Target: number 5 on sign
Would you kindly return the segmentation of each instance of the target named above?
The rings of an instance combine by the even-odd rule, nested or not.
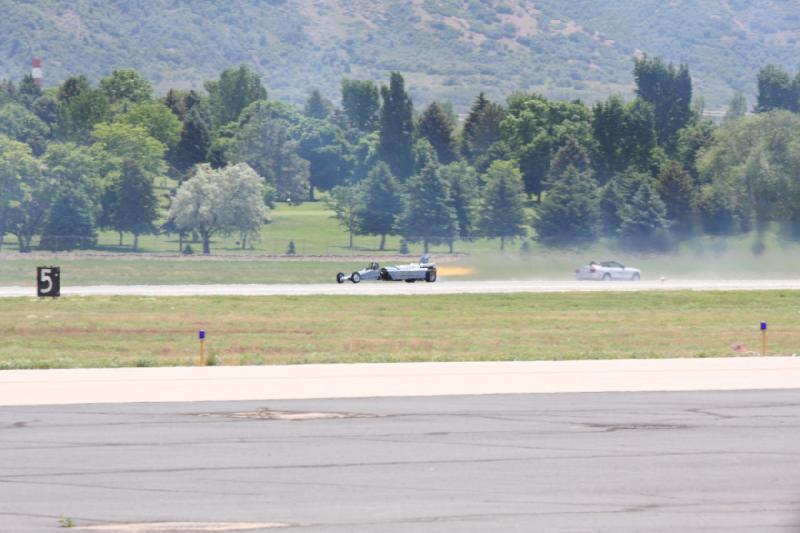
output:
[[[56,297],[60,296],[60,267],[37,267],[37,295],[40,297]]]

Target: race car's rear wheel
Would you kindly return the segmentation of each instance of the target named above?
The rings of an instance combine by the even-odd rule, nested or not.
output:
[[[437,274],[436,270],[432,269],[431,269],[426,272],[425,277],[425,281],[428,282],[435,282],[437,278]]]
[[[342,284],[345,280],[345,276],[344,274],[340,272],[341,273],[337,273],[336,278],[337,283]]]
[[[357,272],[353,272],[351,275],[351,281],[354,283],[358,283],[361,281],[361,277],[359,273]]]

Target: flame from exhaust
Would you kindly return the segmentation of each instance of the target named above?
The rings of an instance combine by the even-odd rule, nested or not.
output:
[[[444,267],[439,267],[437,270],[438,274],[442,276],[466,276],[474,274],[475,269],[470,267],[446,266]]]

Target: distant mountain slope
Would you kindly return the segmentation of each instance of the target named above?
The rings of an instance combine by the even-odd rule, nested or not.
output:
[[[499,99],[516,90],[539,91],[553,97],[595,100],[613,92],[631,92],[631,57],[640,52],[689,63],[697,87],[711,107],[726,105],[735,89],[747,93],[752,104],[756,71],[769,61],[794,70],[800,49],[800,2],[789,0],[432,0],[70,0],[4,0],[0,24],[0,76],[18,79],[28,71],[31,57],[43,57],[47,84],[56,84],[71,74],[84,73],[94,80],[117,67],[135,67],[164,91],[170,87],[197,87],[224,69],[244,62],[259,71],[272,95],[301,103],[313,86],[335,99],[342,76],[385,80],[390,70],[401,70],[417,103],[448,97],[463,111],[480,89]]]

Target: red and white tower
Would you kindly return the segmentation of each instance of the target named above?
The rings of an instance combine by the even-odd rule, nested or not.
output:
[[[42,59],[38,58],[33,58],[31,64],[31,75],[35,84],[41,88],[43,81]]]

